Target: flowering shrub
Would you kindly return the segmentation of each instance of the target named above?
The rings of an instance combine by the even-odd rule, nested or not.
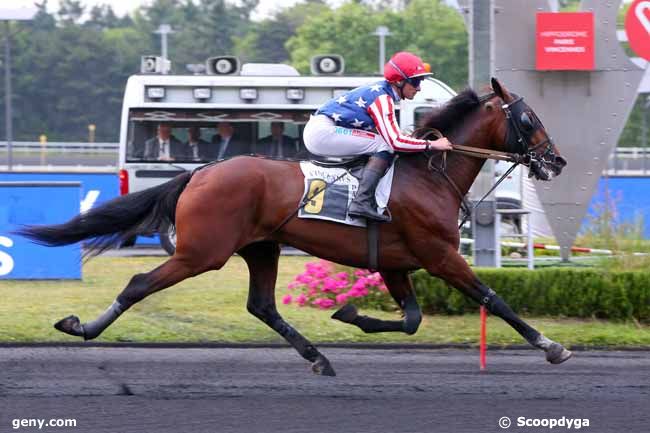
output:
[[[339,307],[349,302],[359,306],[384,308],[392,302],[387,289],[379,273],[372,273],[368,270],[358,269],[352,270],[345,268],[338,269],[333,263],[323,260],[307,263],[304,272],[296,276],[293,281],[288,284],[289,293],[282,298],[283,304],[294,304],[300,306],[311,306],[323,309],[330,309],[334,307]]]

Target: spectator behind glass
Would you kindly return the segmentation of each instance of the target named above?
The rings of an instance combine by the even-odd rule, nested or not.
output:
[[[187,148],[188,156],[190,159],[207,161],[217,159],[217,146],[201,138],[201,129],[197,126],[188,127],[188,135]]]
[[[216,128],[217,134],[213,135],[211,142],[216,145],[216,159],[224,159],[243,154],[250,154],[250,145],[242,141],[240,137],[238,137],[235,129],[230,122],[219,122]]]
[[[183,159],[187,157],[187,153],[185,150],[185,146],[182,142],[172,135],[172,127],[166,124],[162,123],[157,126],[157,136],[145,141],[144,159],[151,160],[171,161],[177,158]]]
[[[271,156],[282,158],[287,157],[293,157],[298,151],[298,143],[296,139],[290,136],[284,134],[284,122],[271,122],[271,135],[263,138],[259,140],[261,154]]]

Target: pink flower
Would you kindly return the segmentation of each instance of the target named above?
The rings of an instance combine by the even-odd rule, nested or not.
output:
[[[300,306],[304,306],[307,300],[307,298],[304,294],[300,294],[295,298],[295,302]]]
[[[334,279],[330,277],[324,278],[322,290],[324,292],[336,292],[338,289],[338,282]]]
[[[299,274],[294,280],[300,283],[306,284],[312,281],[312,277],[310,275],[304,274]]]
[[[369,273],[369,271],[364,269],[357,269],[354,271],[354,275],[357,277],[364,277],[368,275]]]
[[[323,309],[327,309],[339,304],[345,304],[351,298],[360,298],[373,293],[387,292],[387,289],[380,274],[376,272],[372,273],[365,269],[358,269],[348,272],[335,272],[336,268],[333,263],[322,260],[305,264],[305,271],[295,277],[287,286],[293,293],[282,296],[282,303],[287,304],[296,304],[300,306],[309,305]]]
[[[327,298],[317,298],[317,299],[313,301],[313,304],[318,306],[319,308],[324,309],[328,309],[335,305],[335,301],[331,299]]]
[[[340,305],[340,304],[344,304],[346,303],[348,298],[349,298],[349,295],[345,293],[343,293],[336,296],[336,303]]]
[[[353,284],[351,289],[354,290],[359,290],[365,288],[367,283],[365,279],[363,278],[362,278],[358,280]]]
[[[360,297],[362,296],[359,289],[352,288],[345,294],[349,297]]]

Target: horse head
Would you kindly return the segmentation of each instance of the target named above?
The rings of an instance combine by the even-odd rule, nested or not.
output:
[[[552,139],[547,132],[541,121],[529,105],[525,103],[523,97],[509,92],[496,78],[492,78],[491,83],[494,94],[502,100],[502,120],[504,124],[502,130],[506,130],[501,141],[504,151],[521,156],[521,162],[529,168],[529,176],[541,180],[547,181],[560,174],[568,162],[560,154]]]

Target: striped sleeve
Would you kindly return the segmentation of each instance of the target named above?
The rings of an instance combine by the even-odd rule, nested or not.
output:
[[[394,150],[402,152],[415,152],[425,150],[428,142],[425,140],[417,139],[401,134],[395,118],[395,112],[393,102],[390,96],[386,94],[382,94],[376,98],[374,102],[368,106],[367,110],[374,122],[378,132],[382,137]]]

